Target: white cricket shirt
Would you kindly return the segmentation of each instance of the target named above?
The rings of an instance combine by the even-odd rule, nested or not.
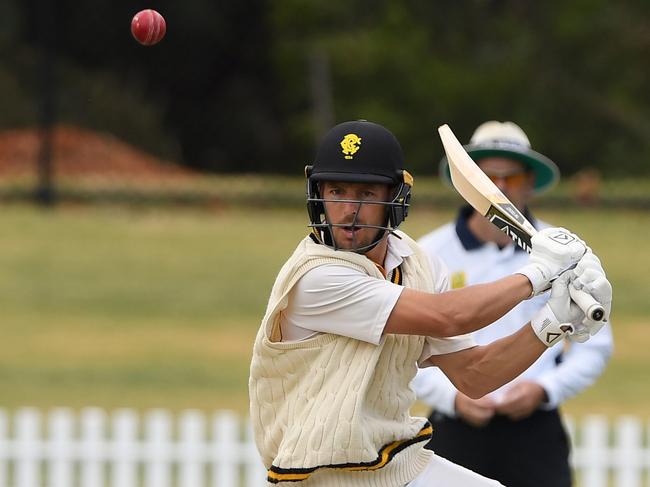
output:
[[[288,306],[282,313],[281,320],[282,342],[304,340],[320,333],[329,333],[345,336],[375,344],[380,342],[386,322],[405,287],[386,280],[379,280],[353,268],[341,265],[327,265],[317,266],[303,275],[290,292]],[[463,336],[440,339],[427,337],[422,355],[419,361],[421,365],[432,355],[455,352],[475,345],[474,341],[468,334]],[[387,255],[384,262],[384,268],[388,279],[405,258],[414,253],[409,245],[393,235],[389,235]],[[445,292],[448,288],[448,280],[444,265],[438,258],[430,258],[435,285],[435,292]]]
[[[442,259],[449,271],[450,286],[454,288],[493,281],[514,273],[528,262],[528,254],[511,244],[501,249],[494,243],[482,243],[473,236],[467,226],[467,220],[471,214],[471,207],[462,209],[456,222],[447,224],[422,237],[418,242],[427,254]],[[521,379],[538,382],[545,390],[549,399],[544,409],[552,409],[592,384],[604,370],[613,349],[611,327],[607,324],[600,332],[585,343],[573,344],[565,351],[562,346],[551,347],[529,368],[515,380],[490,394],[497,400],[511,384]],[[456,389],[438,368],[430,367],[419,371],[412,384],[419,399],[440,412],[453,416]],[[521,303],[496,322],[471,334],[478,344],[483,345],[514,333],[529,322],[548,297],[547,293]],[[533,222],[537,228],[548,227],[544,222]]]

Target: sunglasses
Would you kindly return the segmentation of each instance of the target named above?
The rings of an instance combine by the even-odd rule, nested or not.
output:
[[[520,171],[515,173],[505,174],[492,174],[486,173],[489,179],[496,184],[503,183],[509,187],[513,188],[517,188],[521,187],[528,182],[530,173],[526,171]]]

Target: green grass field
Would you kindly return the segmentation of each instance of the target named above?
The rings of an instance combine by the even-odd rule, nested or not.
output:
[[[302,206],[292,210],[250,209],[194,210],[187,209],[137,210],[114,207],[70,207],[44,211],[21,205],[8,205],[0,213],[2,232],[0,240],[0,407],[11,409],[22,406],[79,408],[84,406],[182,409],[187,408],[248,410],[247,381],[251,345],[277,270],[306,231],[306,216]],[[650,273],[650,257],[644,236],[650,226],[650,213],[629,211],[546,210],[538,216],[569,228],[583,236],[603,259],[615,289],[613,321],[617,348],[610,366],[596,386],[569,403],[565,409],[577,416],[589,412],[646,414],[650,407],[650,390],[646,379],[650,371],[650,301],[647,297],[647,277]],[[415,208],[404,229],[416,238],[452,216],[453,212]]]

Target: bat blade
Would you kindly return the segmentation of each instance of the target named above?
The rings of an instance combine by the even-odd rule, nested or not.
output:
[[[447,156],[452,182],[454,186],[464,199],[477,211],[488,219],[511,238],[516,244],[528,252],[531,250],[531,237],[536,231],[532,225],[475,163],[467,153],[446,123],[438,129]]]
[[[446,153],[453,185],[465,200],[477,211],[510,237],[514,243],[529,253],[531,252],[531,238],[537,231],[534,227],[476,164],[465,150],[448,125],[445,124],[437,128]],[[588,317],[594,321],[601,321],[604,317],[604,308],[587,293],[570,288],[572,297],[578,304]]]

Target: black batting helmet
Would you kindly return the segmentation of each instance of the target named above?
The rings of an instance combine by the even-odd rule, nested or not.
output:
[[[378,236],[370,246],[353,250],[365,253],[372,248],[389,232],[397,228],[407,217],[413,178],[404,168],[404,158],[400,144],[392,133],[381,125],[364,120],[343,122],[332,128],[324,137],[318,147],[313,165],[306,166],[305,171],[307,179],[307,203],[310,225],[319,241],[336,249],[331,229],[333,225],[328,222],[318,183],[322,181],[329,181],[388,184],[394,188],[390,201],[382,202],[386,207],[386,220],[383,226],[378,227]],[[358,200],[359,205],[365,203]]]

